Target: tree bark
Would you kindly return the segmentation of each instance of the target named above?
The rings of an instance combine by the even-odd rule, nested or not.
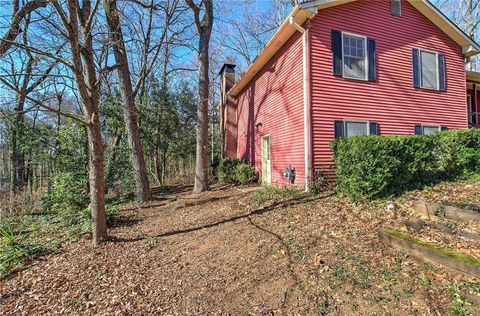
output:
[[[105,205],[105,189],[104,166],[104,146],[102,140],[100,120],[99,119],[98,113],[92,115],[94,118],[87,127],[87,131],[89,148],[89,179],[90,205],[93,223],[92,238],[94,245],[97,245],[107,238],[107,231]]]
[[[204,16],[200,21],[200,8],[196,6],[193,0],[185,0],[193,11],[195,16],[195,21],[199,35],[199,52],[198,56],[199,72],[199,97],[197,109],[198,122],[196,134],[196,155],[194,193],[198,193],[208,190],[208,133],[209,121],[208,112],[209,90],[209,45],[213,22],[213,5],[212,0],[206,0],[202,1],[204,10]]]
[[[107,165],[106,170],[106,179],[108,180],[111,178],[113,170],[113,163],[114,165],[116,159],[117,149],[120,144],[121,140],[121,133],[117,130],[115,134],[111,149],[111,154],[106,165]],[[107,184],[109,184],[108,181]]]
[[[131,149],[131,156],[134,169],[136,186],[136,197],[137,201],[146,201],[151,199],[151,195],[149,185],[147,171],[145,163],[142,143],[140,135],[138,110],[135,104],[135,97],[133,92],[127,56],[120,21],[120,13],[117,8],[116,4],[116,0],[104,0],[104,6],[108,24],[110,37],[112,44],[119,78],[121,95],[124,106],[124,117],[127,133],[129,145]]]

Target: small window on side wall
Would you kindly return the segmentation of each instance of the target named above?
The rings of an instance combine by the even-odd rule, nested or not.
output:
[[[377,122],[359,121],[338,120],[334,122],[334,135],[335,139],[343,137],[363,136],[372,135],[379,135],[379,125]]]
[[[391,15],[396,16],[401,16],[401,0],[391,0]]]
[[[415,135],[432,135],[444,130],[447,130],[448,128],[444,126],[432,125],[422,125],[418,124],[420,125],[415,125]]]

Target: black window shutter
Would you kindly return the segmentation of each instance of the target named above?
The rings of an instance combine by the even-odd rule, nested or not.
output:
[[[423,135],[423,129],[421,125],[415,125],[415,135]]]
[[[345,136],[344,129],[344,122],[342,121],[334,121],[334,135],[335,139],[337,139]]]
[[[369,125],[369,134],[372,135],[380,135],[379,124],[376,122],[370,122]]]
[[[412,48],[412,54],[413,74],[413,81],[414,87],[420,87],[420,69],[419,54],[419,50],[414,48],[413,50]]]
[[[442,131],[448,130],[448,127],[444,126],[441,126],[440,130],[441,128],[441,132]]]
[[[375,40],[368,38],[367,50],[368,54],[368,80],[371,81],[375,81],[376,79],[376,49]]]
[[[339,31],[332,30],[332,39],[331,37],[332,43],[333,67],[333,74],[336,76],[342,76],[342,33]]]
[[[445,56],[440,54],[438,55],[439,75],[439,90],[446,91],[446,71]]]

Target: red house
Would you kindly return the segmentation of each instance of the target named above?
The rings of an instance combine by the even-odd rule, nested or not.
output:
[[[330,144],[336,137],[373,134],[388,135],[431,134],[443,129],[458,129],[479,124],[478,105],[480,101],[475,88],[480,84],[480,74],[468,72],[468,85],[464,60],[480,52],[480,46],[466,35],[427,0],[336,0],[308,1],[296,6],[256,59],[236,83],[234,65],[225,64],[220,73],[222,77],[220,105],[223,155],[245,160],[255,166],[265,184],[282,185],[286,183],[308,187],[310,180],[317,176],[331,177],[334,173]],[[286,179],[285,172],[290,165],[296,179]]]

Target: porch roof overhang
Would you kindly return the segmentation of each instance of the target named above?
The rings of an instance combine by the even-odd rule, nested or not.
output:
[[[480,72],[468,71],[466,73],[467,82],[470,83],[479,83],[480,85]]]

